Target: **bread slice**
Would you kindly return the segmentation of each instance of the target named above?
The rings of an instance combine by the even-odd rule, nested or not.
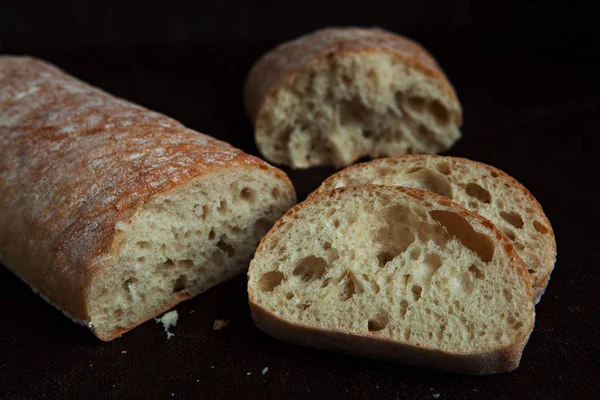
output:
[[[388,186],[363,185],[315,194],[286,213],[262,240],[250,266],[248,292],[253,318],[260,329],[284,341],[391,360],[408,364],[470,374],[492,374],[515,369],[534,324],[534,307],[529,274],[509,240],[489,221],[436,194],[417,189]]]
[[[534,295],[537,303],[546,289],[556,260],[556,244],[552,227],[541,206],[529,191],[516,180],[500,170],[488,165],[462,158],[424,155],[408,155],[402,157],[381,159],[352,166],[333,175],[324,182],[316,191],[323,191],[341,187],[366,184],[397,185],[425,189],[442,195],[490,220],[507,236],[512,240],[517,252],[527,266],[531,277]]]
[[[179,303],[245,270],[260,239],[277,219],[296,202],[292,184],[283,172],[223,142],[194,131],[167,117],[114,97],[88,85],[43,62],[31,58],[1,56],[0,61],[0,228],[0,260],[42,296],[74,320],[87,326],[102,340],[111,340]]]
[[[415,42],[401,36],[376,28],[328,28],[311,33],[281,45],[264,55],[253,67],[247,79],[244,96],[247,112],[255,127],[255,137],[259,149],[267,160],[297,168],[303,168],[320,165],[346,166],[363,156],[397,155],[414,152],[435,153],[448,149],[460,136],[459,128],[462,122],[462,110],[453,88],[431,55]]]

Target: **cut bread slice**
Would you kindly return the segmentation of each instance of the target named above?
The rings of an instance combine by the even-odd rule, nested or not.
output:
[[[518,366],[521,354],[534,325],[534,306],[529,275],[511,242],[490,222],[439,195],[423,190],[389,186],[363,185],[315,194],[286,213],[262,240],[249,269],[248,294],[253,317],[260,329],[284,341],[395,361],[408,364],[470,374],[490,374],[513,370]]]
[[[425,189],[442,195],[490,220],[508,237],[512,240],[517,252],[527,266],[531,277],[534,295],[537,304],[547,287],[556,259],[556,244],[552,227],[541,206],[529,191],[516,180],[502,171],[488,165],[462,158],[433,156],[429,155],[409,155],[395,158],[386,158],[355,165],[330,176],[316,191],[330,190],[341,187],[366,184],[395,185]]]
[[[435,153],[448,149],[460,136],[459,127],[462,122],[462,110],[453,88],[431,55],[418,44],[404,37],[379,29],[351,28],[329,28],[314,32],[283,44],[264,55],[254,66],[249,74],[244,93],[247,112],[254,125],[257,145],[264,157],[273,162],[299,168],[321,165],[345,166],[363,156],[397,155],[414,152]]]

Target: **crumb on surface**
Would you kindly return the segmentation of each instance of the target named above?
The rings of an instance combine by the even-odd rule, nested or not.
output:
[[[216,330],[221,330],[226,327],[228,326],[229,322],[228,320],[215,319],[213,323],[213,329]]]
[[[126,350],[122,350],[121,353],[122,354],[127,354],[127,351]]]
[[[262,375],[264,375],[269,371],[269,367],[264,367],[262,371]]]
[[[247,372],[247,376],[250,376],[252,373],[253,372]]]
[[[433,393],[433,397],[437,399],[438,398],[441,396],[439,393],[435,393],[434,395]]]
[[[178,321],[178,311],[174,310],[164,314],[161,318],[155,318],[155,322],[163,324],[163,328],[167,335],[167,339],[169,339],[175,335],[169,331],[169,328],[176,326]]]

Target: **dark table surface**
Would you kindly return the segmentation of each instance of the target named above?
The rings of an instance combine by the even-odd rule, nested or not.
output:
[[[458,29],[441,36],[426,32],[420,38],[436,56],[456,88],[464,108],[463,139],[446,154],[471,158],[497,166],[522,182],[539,200],[553,225],[558,245],[558,259],[547,291],[537,307],[536,324],[518,369],[511,373],[485,377],[461,376],[309,349],[278,342],[255,328],[248,309],[244,274],[176,307],[181,318],[169,341],[157,323],[149,321],[119,339],[105,344],[52,308],[5,268],[0,268],[0,398],[278,398],[282,399],[370,397],[383,399],[412,398],[514,398],[600,398],[600,312],[598,292],[600,285],[600,220],[597,203],[599,193],[600,97],[599,65],[580,48],[575,57],[556,58],[544,45],[537,53],[482,49],[474,31]],[[2,53],[29,53],[51,61],[76,76],[107,91],[172,116],[192,128],[222,139],[253,154],[258,154],[240,99],[244,76],[254,60],[279,40],[244,40],[233,38],[223,41],[207,41],[191,45],[147,46],[4,46]],[[335,169],[317,168],[289,172],[301,200]],[[221,331],[213,330],[213,319],[228,319],[231,324]]]

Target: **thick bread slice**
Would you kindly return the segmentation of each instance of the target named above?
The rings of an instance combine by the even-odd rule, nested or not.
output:
[[[516,180],[500,170],[488,165],[462,158],[421,155],[408,155],[402,157],[381,159],[352,166],[333,175],[320,186],[317,191],[329,190],[341,187],[366,184],[397,185],[425,189],[442,195],[490,220],[508,237],[512,240],[517,252],[527,266],[531,277],[534,296],[537,304],[547,287],[556,259],[556,244],[552,227],[541,206],[529,191]]]
[[[364,185],[315,194],[286,213],[262,240],[250,266],[248,289],[252,315],[259,328],[281,340],[396,361],[402,363],[470,374],[489,374],[513,370],[518,366],[521,354],[534,325],[534,306],[529,275],[509,240],[489,221],[436,194],[417,189],[388,186]]]
[[[259,150],[270,161],[299,168],[321,165],[345,166],[363,156],[397,155],[414,152],[435,153],[448,149],[460,136],[459,127],[462,122],[462,110],[453,88],[431,55],[416,42],[380,29],[350,28],[328,28],[311,33],[281,45],[264,55],[253,67],[247,79],[244,96],[247,112],[255,127],[255,137]]]
[[[283,172],[225,143],[186,128],[176,121],[102,92],[83,83],[44,62],[29,58],[2,56],[0,60],[0,245],[1,260],[43,297],[76,321],[86,325],[102,340],[110,340],[179,303],[245,270],[259,240],[269,228],[296,201],[292,184]]]

